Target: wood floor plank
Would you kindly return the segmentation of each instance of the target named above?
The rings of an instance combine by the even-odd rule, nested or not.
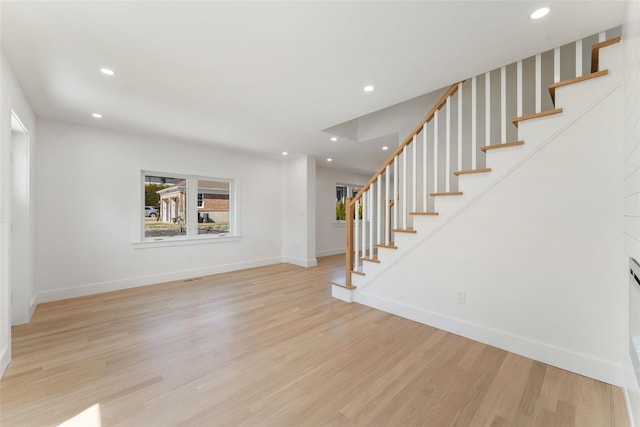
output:
[[[99,408],[101,427],[224,425],[242,426],[391,425],[457,426],[494,425],[545,426],[628,425],[623,396],[620,389],[433,328],[357,304],[348,304],[332,298],[328,281],[343,268],[343,256],[319,258],[318,266],[306,269],[286,264],[276,265],[89,296],[39,305],[31,323],[12,328],[13,359],[0,385],[0,426],[56,426],[90,408]]]

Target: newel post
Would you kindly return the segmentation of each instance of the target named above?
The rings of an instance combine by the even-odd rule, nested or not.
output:
[[[345,214],[346,230],[346,278],[345,276],[346,283],[346,287],[349,288],[352,286],[351,279],[351,272],[353,269],[354,264],[353,241],[353,235],[354,217],[353,212],[352,197],[347,197],[345,205],[346,210]]]

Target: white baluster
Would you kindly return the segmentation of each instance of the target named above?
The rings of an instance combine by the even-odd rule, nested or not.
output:
[[[575,51],[576,57],[576,77],[581,77],[583,73],[582,72],[582,53],[583,55],[582,46],[582,40],[578,40],[577,42],[576,40],[576,47]]]
[[[439,141],[438,132],[439,110],[436,110],[434,114],[434,131],[433,154],[433,159],[434,183],[433,192],[436,193],[439,191],[439,185],[438,172],[439,168],[438,149]]]
[[[485,74],[485,146],[491,145],[491,120],[490,116],[491,110],[490,94],[491,90],[490,85],[491,87],[490,80],[490,71]]]
[[[561,67],[560,58],[560,48],[555,48],[554,51],[554,83],[558,83],[559,82],[561,77],[560,74],[560,65]]]
[[[422,130],[423,138],[423,212],[427,212],[427,199],[428,196],[427,179],[427,124],[426,122],[423,126],[423,132]]]
[[[458,101],[457,99],[458,106],[457,129],[458,136],[457,155],[458,158],[457,163],[457,170],[461,171],[463,167],[462,164],[462,83],[458,83]]]
[[[393,229],[398,229],[398,214],[399,202],[398,198],[399,194],[399,159],[397,156],[394,160],[394,186],[393,209]]]
[[[412,160],[412,212],[416,212],[417,200],[417,135],[414,135],[412,145],[413,145]]]
[[[471,140],[472,144],[472,169],[477,169],[477,84],[475,75],[472,79],[472,98],[471,102],[472,110]]]
[[[401,194],[402,204],[401,216],[402,218],[402,229],[406,229],[407,227],[406,223],[407,219],[407,200],[409,196],[407,189],[407,162],[408,150],[405,148],[401,154],[402,158],[402,172],[403,177]]]
[[[451,119],[450,106],[451,102],[451,97],[449,96],[446,101],[446,116],[445,139],[445,192],[450,192],[450,176],[451,174],[450,167],[451,133],[450,125]]]
[[[381,244],[383,241],[383,237],[382,233],[384,233],[383,226],[384,228],[382,219],[383,217],[381,212],[384,206],[384,202],[382,199],[381,194],[382,178],[382,174],[378,175],[376,189],[377,187],[377,199],[376,197],[377,213],[376,217],[377,219],[377,244]]]
[[[355,265],[354,270],[359,271],[360,258],[359,251],[359,229],[360,231],[359,222],[359,218],[358,214],[360,201],[357,199],[354,208],[355,209],[354,214],[354,245],[355,261]],[[351,219],[346,219],[349,220]]]
[[[517,80],[516,84],[517,88],[517,111],[516,113],[517,117],[521,117],[523,114],[523,74],[522,61],[517,61]]]
[[[390,236],[391,222],[389,206],[390,200],[391,187],[390,179],[391,169],[390,165],[387,165],[385,173],[385,198],[383,202],[383,206],[385,222],[384,233],[384,237],[385,245],[390,245]]]
[[[371,258],[375,258],[373,248],[375,235],[374,226],[374,221],[375,217],[374,212],[374,207],[375,183],[372,183],[369,193],[369,205],[367,211],[369,214],[369,255]]]
[[[362,230],[361,234],[362,244],[362,257],[367,259],[367,255],[366,251],[367,247],[366,241],[367,243],[367,226],[366,228],[367,219],[366,215],[367,213],[368,191],[363,194],[361,208],[362,212],[361,223]],[[358,212],[355,214],[358,215]],[[371,258],[371,256],[368,257]]]
[[[541,55],[538,53],[535,57],[535,112],[540,114],[541,110]]]
[[[504,65],[501,69],[501,143],[506,143],[506,125],[507,121],[506,104],[506,68]]]
[[[606,40],[606,32],[600,32],[598,35],[598,42],[600,43]]]

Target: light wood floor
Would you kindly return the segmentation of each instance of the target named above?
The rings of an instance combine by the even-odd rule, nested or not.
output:
[[[331,298],[328,282],[343,266],[342,256],[321,258],[318,267],[306,269],[284,264],[213,276],[186,282],[176,282],[39,305],[31,324],[13,328],[13,360],[0,384],[0,425],[5,426],[55,426],[88,409],[99,410],[101,426],[225,426],[248,425],[297,426],[333,425],[422,426],[627,426],[627,419],[621,389],[358,304],[349,304]]]

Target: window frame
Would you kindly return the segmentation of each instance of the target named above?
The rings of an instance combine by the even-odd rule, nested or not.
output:
[[[236,206],[237,200],[237,193],[236,180],[232,178],[213,177],[208,175],[177,173],[147,169],[142,169],[140,176],[140,206],[138,211],[141,218],[139,223],[140,227],[138,234],[139,240],[134,242],[142,247],[161,246],[169,246],[173,244],[185,244],[189,242],[208,240],[213,241],[236,241],[240,236],[238,232],[238,218]],[[186,234],[176,236],[145,236],[145,184],[147,176],[151,176],[184,179],[186,188],[185,195],[186,199],[185,210],[185,220]],[[202,194],[202,201],[204,206],[204,193],[198,193],[198,184],[200,180],[225,182],[229,184],[229,229],[227,233],[213,234],[198,234],[198,194]],[[160,209],[157,215],[162,215]]]

